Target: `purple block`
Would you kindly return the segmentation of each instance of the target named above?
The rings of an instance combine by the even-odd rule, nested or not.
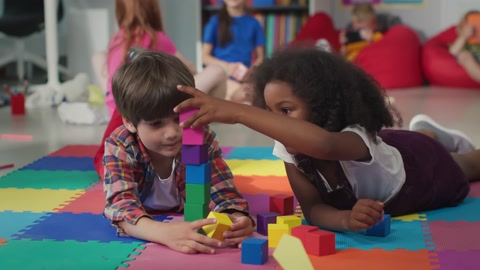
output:
[[[276,222],[276,217],[280,215],[277,213],[272,212],[268,212],[268,213],[261,214],[257,214],[257,232],[260,234],[267,236],[268,234],[268,224],[275,224]]]
[[[195,165],[199,165],[207,162],[208,160],[208,147],[207,143],[202,145],[182,145],[182,150],[181,155],[182,159],[182,163]]]

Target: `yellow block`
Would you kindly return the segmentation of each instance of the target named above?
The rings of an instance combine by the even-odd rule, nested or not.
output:
[[[41,189],[32,189],[28,188],[24,189],[8,188],[0,189],[0,211],[5,211],[22,212],[26,211],[35,212],[52,212],[61,205],[67,203],[65,202],[70,201],[84,193],[85,193],[85,190],[67,190],[63,189],[59,190]]]
[[[286,224],[268,224],[268,246],[273,248],[276,247],[279,242],[283,234],[289,234],[289,226]]]
[[[277,216],[276,223],[279,224],[287,224],[289,228],[289,229],[288,233],[291,234],[291,229],[298,226],[302,225],[302,222],[300,218],[294,215],[289,215],[287,216]]]
[[[230,230],[231,225],[233,224],[228,214],[215,212],[211,211],[207,217],[208,218],[213,218],[217,219],[217,223],[215,224],[207,225],[203,227],[202,228],[205,233],[208,237],[217,239],[221,241],[224,241],[223,233],[226,231]]]
[[[280,240],[277,247],[273,253],[273,256],[284,270],[295,270],[299,269],[306,270],[314,270],[313,266],[300,239],[290,235],[284,234]]]
[[[233,174],[233,175],[252,176],[250,175],[263,176],[286,176],[286,174],[283,161],[279,160],[239,160],[234,159],[230,160],[226,160],[226,162],[230,168]]]

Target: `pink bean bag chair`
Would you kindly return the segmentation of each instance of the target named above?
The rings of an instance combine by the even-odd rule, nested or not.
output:
[[[431,85],[456,87],[465,88],[471,88],[480,89],[480,83],[473,80],[464,69],[449,52],[449,45],[451,45],[457,37],[456,26],[452,26],[428,40],[423,47],[422,65],[425,76]]]
[[[384,32],[384,37],[379,41],[372,44],[360,52],[354,62],[378,81],[381,86],[386,89],[415,87],[423,84],[423,77],[421,65],[421,44],[419,39],[415,32],[410,28],[401,24],[396,24]],[[292,47],[297,46],[313,46],[319,38],[324,38],[329,41],[334,51],[338,51],[340,47],[339,38],[339,30],[335,29],[330,16],[324,13],[318,13],[309,18],[290,45]]]

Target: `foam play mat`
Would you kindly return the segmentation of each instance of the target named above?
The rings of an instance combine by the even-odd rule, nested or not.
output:
[[[63,148],[0,178],[0,270],[19,269],[260,269],[281,269],[269,249],[269,260],[263,265],[247,265],[241,263],[241,250],[234,248],[219,249],[215,255],[187,255],[170,250],[163,246],[134,239],[117,237],[114,229],[102,214],[104,204],[102,186],[93,168],[93,156],[97,147],[92,145],[71,145]],[[361,233],[336,233],[336,254],[320,257],[308,255],[315,269],[480,269],[480,183],[473,183],[470,194],[460,206],[410,215],[391,219],[391,232],[386,238],[367,236]],[[292,194],[286,178],[282,162],[271,155],[272,148],[247,147],[235,148],[223,148],[225,158],[235,176],[236,185],[248,201],[253,214],[269,212],[269,196],[276,194]],[[182,214],[163,214],[155,216],[156,221],[173,222],[183,220]],[[301,215],[300,209],[297,205],[296,214]],[[263,237],[255,233],[254,237]]]

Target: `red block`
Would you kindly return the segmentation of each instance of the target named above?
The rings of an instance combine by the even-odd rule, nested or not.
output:
[[[306,236],[307,240],[306,241],[305,248],[308,254],[318,256],[322,256],[334,254],[336,249],[335,240],[335,234],[331,232],[321,230],[317,230],[319,231],[308,232]]]
[[[11,94],[10,97],[11,111],[12,115],[25,115],[25,97],[24,95],[19,93],[20,94]]]
[[[300,239],[302,242],[304,246],[306,246],[307,234],[310,232],[318,231],[319,229],[318,227],[305,225],[300,225],[302,226],[298,226],[291,229],[291,235],[296,237]]]
[[[294,202],[293,197],[292,195],[278,194],[279,195],[274,195],[270,197],[270,212],[274,212],[279,214],[282,215],[290,215],[294,214]]]

